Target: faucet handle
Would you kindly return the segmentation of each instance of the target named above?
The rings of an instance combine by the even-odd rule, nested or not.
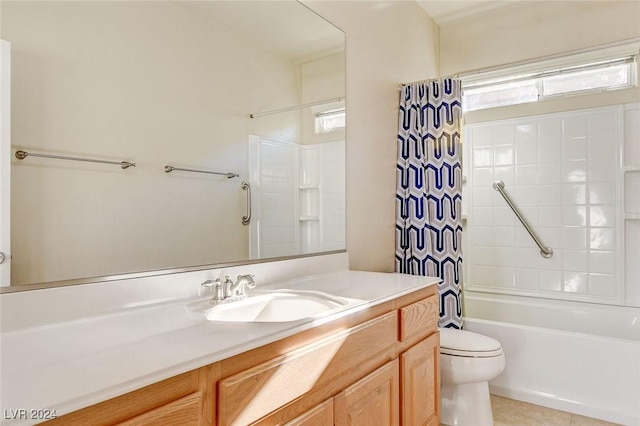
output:
[[[217,278],[215,281],[211,280],[206,280],[205,282],[201,283],[201,286],[206,287],[214,287],[219,284],[221,284],[220,278]]]
[[[224,290],[220,278],[218,278],[214,281],[208,280],[202,283],[201,286],[208,287],[212,288],[212,298],[210,302],[211,304],[215,304],[225,299]]]

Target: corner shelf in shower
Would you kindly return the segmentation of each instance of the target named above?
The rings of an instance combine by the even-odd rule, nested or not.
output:
[[[623,216],[625,220],[640,220],[640,165],[634,164],[623,167],[624,177],[624,206],[625,212]]]
[[[320,220],[319,216],[301,216],[299,219],[299,221],[318,221]]]

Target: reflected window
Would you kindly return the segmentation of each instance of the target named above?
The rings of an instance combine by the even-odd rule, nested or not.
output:
[[[335,131],[344,131],[346,124],[346,111],[345,107],[340,109],[315,113],[315,134],[334,132]]]

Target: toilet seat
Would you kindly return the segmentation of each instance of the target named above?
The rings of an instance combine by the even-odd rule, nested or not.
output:
[[[496,340],[490,337],[467,331],[452,329],[440,328],[440,353],[446,355],[475,358],[483,358],[494,357],[503,355],[501,344]]]

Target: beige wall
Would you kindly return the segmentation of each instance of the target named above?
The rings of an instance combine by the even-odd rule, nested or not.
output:
[[[415,2],[403,1],[340,1],[304,0],[304,3],[346,32],[347,106],[347,246],[350,256],[350,267],[357,270],[394,271],[395,239],[395,215],[396,151],[399,84],[438,76],[437,51],[437,26]]]

